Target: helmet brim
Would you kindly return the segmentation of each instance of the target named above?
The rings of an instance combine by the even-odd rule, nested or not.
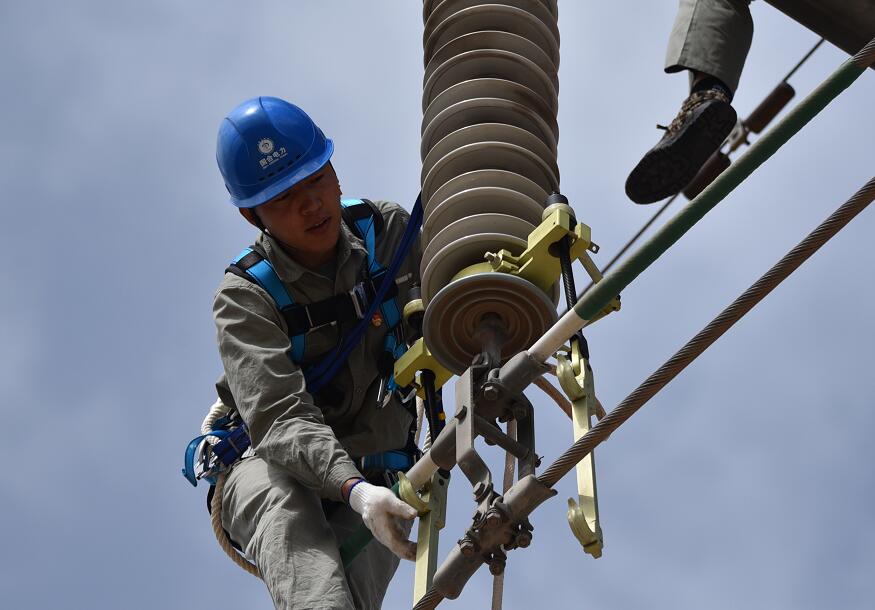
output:
[[[229,199],[232,204],[239,208],[255,208],[278,196],[319,171],[327,164],[334,151],[333,140],[326,138],[326,145],[322,155],[303,164],[255,195],[245,199],[237,199],[233,197]]]

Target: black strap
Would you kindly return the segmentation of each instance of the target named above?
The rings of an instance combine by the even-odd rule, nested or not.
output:
[[[305,334],[315,329],[331,324],[340,324],[353,323],[359,320],[360,312],[366,311],[379,289],[385,274],[384,270],[358,283],[352,293],[339,294],[317,302],[309,303],[296,303],[279,311],[285,319],[290,337]],[[227,268],[226,272],[232,273],[249,281],[255,281],[246,271],[266,258],[262,249],[254,244],[251,252]],[[397,286],[393,284],[389,288],[385,300],[389,301],[397,296],[398,292]],[[346,209],[360,209],[366,206],[354,206]]]

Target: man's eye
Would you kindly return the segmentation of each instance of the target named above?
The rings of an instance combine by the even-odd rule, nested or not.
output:
[[[313,179],[312,182],[313,184],[317,183],[323,179],[324,175],[320,175]]]

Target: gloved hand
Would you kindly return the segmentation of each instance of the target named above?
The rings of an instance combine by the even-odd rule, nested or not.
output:
[[[412,521],[417,515],[416,510],[395,496],[391,490],[361,481],[353,487],[349,497],[349,505],[362,516],[364,522],[376,539],[400,558],[414,561],[416,557],[416,543],[407,539],[409,525],[404,521]]]

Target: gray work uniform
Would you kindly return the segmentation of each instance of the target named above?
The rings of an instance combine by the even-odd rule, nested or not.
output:
[[[399,560],[375,540],[344,572],[337,546],[363,521],[347,504],[331,504],[327,517],[321,500],[341,501],[341,485],[348,479],[361,476],[353,458],[404,447],[413,417],[394,399],[383,409],[376,408],[379,377],[376,363],[384,348],[386,325],[372,325],[327,390],[313,397],[308,393],[301,366],[315,363],[336,347],[343,333],[352,328],[323,327],[307,334],[305,356],[300,366],[290,360],[286,322],[265,290],[249,280],[227,272],[216,294],[213,309],[219,348],[225,374],[216,386],[223,401],[236,407],[248,427],[256,456],[239,461],[228,476],[223,497],[223,526],[260,569],[277,608],[301,610],[377,610]],[[314,303],[350,290],[362,277],[367,251],[363,242],[342,223],[334,275],[328,278],[297,263],[277,241],[263,233],[258,241],[295,303]],[[375,202],[386,220],[376,247],[376,259],[387,267],[407,225],[408,213],[394,203]],[[399,302],[402,307],[411,284],[419,282],[419,241],[398,273]]]
[[[680,0],[678,13],[671,34],[666,55],[665,71],[670,73],[685,70],[694,70],[714,76],[724,82],[734,93],[737,89],[746,58],[751,44],[753,33],[753,23],[749,8],[750,0]]]

